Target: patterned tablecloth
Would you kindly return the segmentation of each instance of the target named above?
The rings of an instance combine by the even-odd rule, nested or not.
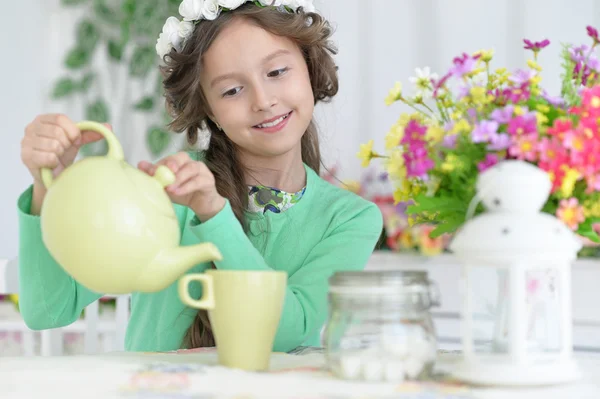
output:
[[[600,399],[600,355],[578,355],[578,360],[586,373],[585,381],[572,385],[525,390],[509,389],[477,389],[460,384],[438,382],[393,384],[352,382],[336,379],[327,372],[323,355],[320,351],[303,351],[293,354],[273,353],[270,372],[255,373],[233,370],[218,366],[216,353],[213,349],[167,353],[116,353],[94,356],[36,357],[0,358],[0,398],[40,398],[44,397],[121,399],[134,398],[256,399],[261,398],[344,399],[512,399],[559,398]],[[450,364],[457,355],[452,353],[440,353],[439,365]]]

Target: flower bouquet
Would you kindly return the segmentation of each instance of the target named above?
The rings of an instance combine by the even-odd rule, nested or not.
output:
[[[592,45],[573,46],[565,43],[562,53],[561,95],[553,97],[542,86],[541,67],[538,62],[541,51],[551,43],[547,40],[536,42],[524,39],[524,48],[533,54],[525,68],[510,72],[505,68],[492,69],[493,52],[485,50],[456,57],[447,73],[440,77],[430,73],[429,69],[417,70],[417,76],[410,79],[417,89],[411,97],[403,93],[401,83],[397,83],[385,100],[388,106],[396,102],[406,103],[414,112],[402,114],[385,136],[385,152],[379,153],[373,149],[373,140],[361,145],[358,155],[366,166],[375,158],[380,158],[394,186],[394,203],[408,203],[406,210],[411,225],[434,225],[431,238],[453,233],[465,222],[468,208],[475,194],[475,184],[479,173],[502,160],[517,159],[532,163],[548,173],[552,182],[551,195],[542,210],[559,218],[578,234],[594,242],[600,242],[595,226],[600,220],[600,62],[595,53],[600,41],[596,28],[586,27]],[[484,210],[480,203],[475,209],[475,215]]]

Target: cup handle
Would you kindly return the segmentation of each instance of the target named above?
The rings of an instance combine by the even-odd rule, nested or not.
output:
[[[191,307],[201,309],[208,309],[206,310],[214,309],[215,305],[213,283],[212,276],[205,274],[190,274],[182,276],[178,283],[178,289],[179,295],[183,303]],[[191,298],[188,291],[189,283],[196,280],[202,284],[203,292],[202,297],[198,300]]]
[[[105,126],[100,123],[89,121],[83,121],[76,124],[76,125],[81,131],[88,130],[97,132],[103,135],[107,142],[108,146],[108,150],[107,157],[117,160],[124,160],[124,155],[122,147],[114,133]],[[52,169],[47,168],[41,168],[41,174],[42,180],[46,188],[50,187],[53,181]]]

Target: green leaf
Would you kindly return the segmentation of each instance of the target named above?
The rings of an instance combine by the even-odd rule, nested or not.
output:
[[[78,90],[84,92],[88,90],[91,86],[96,76],[95,73],[90,72],[90,73],[85,74],[84,76],[78,85]]]
[[[170,142],[171,138],[169,133],[165,130],[159,127],[154,126],[149,129],[147,136],[147,143],[150,150],[153,155],[156,156],[160,155],[168,146]]]
[[[100,38],[100,33],[96,25],[92,21],[88,20],[84,20],[79,23],[76,32],[77,42],[77,46],[85,50],[92,54]]]
[[[84,157],[89,156],[94,156],[106,154],[108,151],[108,145],[106,140],[99,140],[101,141],[86,144],[81,147],[80,152]]]
[[[89,0],[61,0],[61,4],[65,6],[69,6],[82,4],[88,1]]]
[[[122,44],[112,40],[109,40],[108,45],[108,53],[111,58],[117,61],[121,61],[123,54],[124,47]]]
[[[125,18],[128,19],[132,17],[135,13],[136,8],[137,4],[137,0],[124,0],[122,3],[121,7],[121,11],[123,12]]]
[[[133,106],[137,110],[147,111],[151,110],[154,106],[154,98],[148,96],[143,98]]]
[[[67,68],[75,70],[80,69],[85,66],[89,63],[91,57],[91,53],[81,48],[77,47],[68,52],[65,61],[65,65]]]
[[[121,17],[117,11],[113,9],[107,4],[106,0],[94,0],[94,10],[98,18],[112,25],[119,25],[121,21]]]
[[[590,217],[592,218],[587,218],[584,222],[579,225],[577,232],[580,235],[587,238],[596,243],[600,243],[600,237],[594,229],[594,225],[600,223],[600,217]]]
[[[146,76],[151,69],[156,66],[156,55],[154,47],[150,46],[143,46],[135,49],[130,62],[130,67],[129,69],[131,76],[138,77],[142,77]]]
[[[132,30],[135,35],[146,37],[157,37],[168,16],[163,15],[158,11],[163,8],[159,6],[156,1],[144,0],[146,1],[138,1],[132,19]]]
[[[62,78],[55,84],[52,95],[53,98],[58,99],[65,97],[74,92],[76,88],[76,84],[72,79],[68,78]]]
[[[86,119],[92,121],[103,123],[109,121],[110,116],[108,107],[105,101],[99,98],[98,100],[90,104],[86,108]]]

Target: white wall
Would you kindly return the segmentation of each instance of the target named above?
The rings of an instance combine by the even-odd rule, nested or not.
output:
[[[401,80],[406,87],[415,67],[429,66],[442,75],[450,65],[453,57],[463,52],[471,53],[481,48],[495,48],[496,54],[493,66],[522,67],[528,55],[522,47],[522,38],[529,38],[533,40],[550,39],[553,44],[540,55],[546,87],[553,93],[558,94],[560,66],[558,55],[561,42],[588,43],[584,26],[591,24],[600,28],[600,0],[502,0],[316,0],[317,6],[336,28],[334,39],[339,47],[340,91],[333,103],[318,108],[317,115],[323,134],[324,157],[328,164],[339,163],[341,178],[356,178],[363,171],[355,155],[360,144],[373,138],[379,148],[383,148],[384,135],[403,109],[399,104],[387,108],[382,101],[396,80]],[[4,124],[0,132],[0,176],[2,183],[0,194],[0,258],[10,258],[17,254],[17,235],[16,198],[29,183],[29,175],[20,162],[19,146],[24,126],[38,113],[59,110],[76,114],[76,104],[50,104],[45,97],[51,83],[59,75],[64,49],[69,48],[74,18],[58,6],[59,0],[21,0],[2,3],[0,10],[3,20],[0,42],[4,57],[0,67],[3,84],[0,93],[0,110]],[[130,154],[130,162],[136,162],[147,154],[139,143]]]
[[[0,259],[14,257],[17,253],[17,241],[18,237],[16,209],[17,196],[29,185],[29,173],[20,161],[20,141],[26,124],[38,113],[42,112],[44,99],[40,91],[44,84],[44,71],[50,66],[46,63],[44,49],[46,20],[42,17],[47,2],[42,0],[20,0],[18,1],[2,1],[0,12],[2,19],[0,38],[0,48],[2,52],[2,61],[0,61],[0,113],[2,126],[0,128]]]

